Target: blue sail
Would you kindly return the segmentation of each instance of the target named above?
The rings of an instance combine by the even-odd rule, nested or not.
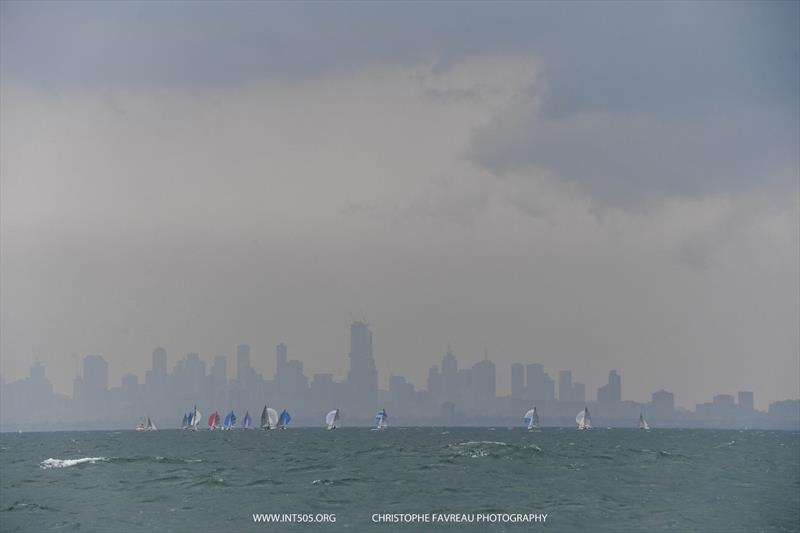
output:
[[[249,411],[247,411],[243,420],[242,427],[246,429],[247,429],[251,426],[252,420],[249,414]]]
[[[279,418],[278,425],[279,427],[283,427],[285,428],[289,424],[292,419],[292,418],[289,413],[285,410],[283,410]]]
[[[230,422],[228,425],[229,430],[231,428],[235,425],[237,419],[235,413],[232,411],[231,411],[228,416],[230,418]]]
[[[182,428],[184,428],[188,427],[189,423],[189,419],[188,414],[184,414],[181,425]]]

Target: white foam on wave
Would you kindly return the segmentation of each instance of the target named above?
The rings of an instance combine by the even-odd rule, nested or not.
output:
[[[60,459],[48,458],[40,463],[40,467],[44,469],[55,468],[63,468],[85,463],[89,463],[93,464],[99,462],[105,462],[109,459],[105,457],[83,457],[85,458],[71,459]]]

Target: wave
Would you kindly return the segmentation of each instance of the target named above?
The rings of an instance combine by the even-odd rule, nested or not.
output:
[[[531,452],[538,454],[542,452],[541,448],[535,444],[521,445],[517,445],[499,441],[469,441],[448,445],[447,448],[453,452],[453,457],[465,457],[476,458],[487,457],[511,459],[515,457],[523,458],[531,456]]]
[[[100,462],[106,462],[110,460],[105,457],[83,457],[85,458],[71,459],[60,459],[48,458],[40,463],[40,467],[44,469],[57,468],[63,468],[87,463],[94,464]]]

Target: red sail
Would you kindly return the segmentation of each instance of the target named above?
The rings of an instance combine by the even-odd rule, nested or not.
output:
[[[213,426],[217,425],[219,420],[219,416],[217,412],[216,411],[210,415],[208,420],[208,424],[209,426]]]

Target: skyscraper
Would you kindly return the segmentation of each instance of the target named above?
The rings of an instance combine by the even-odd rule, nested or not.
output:
[[[542,364],[535,363],[527,365],[526,370],[527,392],[527,396],[529,400],[539,405],[543,406],[554,401],[555,397],[555,383],[545,371]]]
[[[739,391],[738,394],[738,405],[741,410],[748,412],[752,412],[754,409],[754,396],[753,392],[747,391]]]
[[[237,345],[237,357],[236,361],[237,367],[237,381],[243,385],[246,383],[251,366],[250,363],[250,345]]]
[[[367,323],[356,321],[351,324],[351,334],[350,366],[348,374],[348,387],[351,404],[349,410],[355,417],[372,417],[373,412],[377,405],[378,377],[373,355],[373,343],[372,334]]]
[[[525,399],[525,383],[524,366],[518,362],[511,365],[511,396],[515,399]]]
[[[492,406],[496,396],[496,375],[494,363],[486,358],[472,366],[472,394],[477,406],[488,409]]]
[[[288,351],[287,347],[285,343],[282,342],[276,346],[276,379],[281,377],[280,376],[284,373],[286,364],[288,359]]]
[[[167,373],[167,356],[166,352],[163,348],[159,347],[154,350],[152,357],[152,371],[155,376],[165,376]]]
[[[562,402],[575,402],[574,392],[572,382],[571,370],[561,370],[559,373],[558,399]]]
[[[621,402],[621,378],[615,369],[609,372],[608,384],[599,388],[597,394],[597,401],[601,404],[609,404]]]

